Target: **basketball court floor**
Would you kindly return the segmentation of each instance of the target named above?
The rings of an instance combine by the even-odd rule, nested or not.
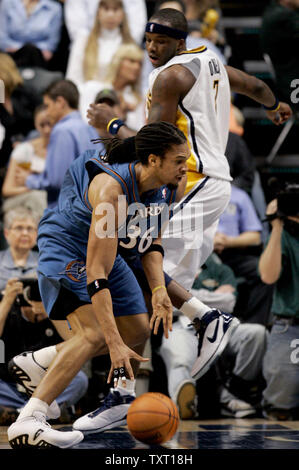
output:
[[[86,436],[84,440],[73,449],[98,449],[110,451],[114,450],[133,451],[141,450],[160,454],[167,453],[171,455],[172,450],[176,453],[177,448],[183,450],[183,456],[188,456],[188,451],[209,449],[220,450],[224,449],[239,450],[258,450],[262,449],[271,450],[277,449],[292,450],[299,449],[299,421],[271,421],[260,419],[226,419],[222,420],[188,421],[181,421],[177,432],[171,440],[160,446],[149,446],[134,439],[129,432],[126,426],[102,433]],[[7,440],[7,427],[0,427],[0,450],[11,449]],[[70,426],[54,426],[62,430],[71,430]],[[175,464],[169,460],[168,464]],[[134,456],[134,451],[129,454]],[[109,452],[108,456],[114,455]]]

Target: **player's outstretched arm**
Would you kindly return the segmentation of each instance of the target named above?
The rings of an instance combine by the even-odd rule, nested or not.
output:
[[[172,330],[173,307],[165,286],[165,280],[163,270],[163,257],[161,253],[157,251],[151,251],[142,257],[142,265],[152,293],[152,304],[153,312],[150,321],[150,327],[153,331],[153,333],[157,335],[159,326],[162,320],[164,332],[164,336],[168,339],[168,332]],[[151,246],[153,249],[157,246],[161,246],[161,240],[157,238]]]
[[[240,70],[226,65],[226,70],[228,74],[230,84],[232,91],[245,95],[261,104],[267,108],[273,108],[273,110],[266,110],[266,115],[274,124],[279,125],[288,120],[292,115],[292,111],[289,105],[283,102],[278,102],[274,94],[265,82]]]
[[[92,217],[92,222],[90,227],[87,251],[87,258],[86,265],[88,285],[93,284],[97,287],[96,280],[107,280],[110,273],[113,267],[117,253],[118,239],[117,235],[118,219],[118,196],[123,194],[120,186],[113,178],[106,174],[100,174],[94,178],[90,186],[88,194],[89,201],[93,208]],[[113,313],[113,306],[110,292],[108,288],[97,291],[91,298],[94,312],[108,347],[111,361],[111,367],[108,378],[109,383],[112,378],[114,369],[125,368],[126,374],[130,380],[134,380],[134,376],[130,361],[132,359],[139,361],[148,361],[131,350],[123,341],[117,327]]]

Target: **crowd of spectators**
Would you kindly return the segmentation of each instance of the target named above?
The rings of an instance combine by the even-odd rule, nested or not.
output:
[[[0,189],[2,193],[0,271],[1,294],[0,309],[0,337],[9,343],[7,359],[29,347],[35,349],[62,341],[63,336],[48,319],[41,306],[36,314],[28,304],[20,305],[20,296],[23,291],[22,279],[36,277],[37,253],[35,245],[38,221],[46,208],[55,206],[64,176],[71,163],[86,149],[95,145],[90,141],[99,137],[97,130],[88,124],[86,113],[90,103],[105,103],[114,108],[130,128],[137,131],[145,124],[145,108],[147,83],[152,67],[145,52],[144,32],[150,8],[175,8],[185,13],[189,26],[188,49],[204,44],[215,51],[225,65],[225,37],[222,21],[221,3],[217,0],[185,0],[148,2],[141,0],[0,0],[0,79],[4,85],[3,99],[0,104]],[[241,321],[216,369],[217,380],[210,385],[218,389],[219,415],[238,417],[263,415],[272,419],[291,419],[298,415],[299,403],[298,365],[286,363],[292,351],[288,345],[294,332],[298,336],[299,314],[295,283],[299,278],[299,249],[298,217],[293,218],[293,232],[279,218],[271,222],[273,227],[262,222],[263,216],[275,213],[274,205],[267,206],[254,159],[244,139],[244,118],[241,111],[232,105],[230,131],[227,148],[227,155],[233,179],[231,201],[220,221],[214,244],[214,253],[199,270],[193,286],[193,293],[210,306],[234,313]],[[178,404],[181,419],[189,419],[200,415],[200,404],[196,404],[196,383],[191,379],[190,370],[197,353],[196,340],[183,316],[175,312],[174,328],[170,338],[148,344],[146,356],[153,355],[149,368],[140,370],[139,385],[146,376],[144,391],[150,390],[165,391]],[[265,11],[261,35],[264,50],[270,57],[275,70],[278,96],[290,103],[290,82],[298,77],[299,0],[274,0]],[[105,388],[105,381],[96,378],[103,377],[105,361],[95,359],[88,364],[89,387],[86,375],[81,371],[59,400],[58,406],[73,407],[81,397],[81,405],[95,394],[99,397]],[[26,401],[25,396],[8,377],[6,363],[0,370],[0,424],[10,424]],[[166,388],[157,390],[155,375],[162,359],[164,364]],[[276,276],[272,276],[269,258],[282,245]],[[13,328],[24,332],[17,345]],[[280,378],[283,374],[287,390],[282,394]],[[104,151],[103,145],[98,143],[97,148]],[[288,268],[294,277],[289,279]]]

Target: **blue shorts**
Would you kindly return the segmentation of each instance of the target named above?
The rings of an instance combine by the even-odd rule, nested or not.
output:
[[[86,245],[63,232],[62,228],[58,226],[53,230],[46,230],[46,235],[39,234],[38,243],[39,251],[38,278],[41,297],[47,313],[51,319],[64,319],[81,305],[92,304],[87,291],[86,260]],[[118,254],[108,279],[115,317],[140,314],[147,312],[142,290],[150,291],[140,259],[136,258],[127,262]],[[172,279],[165,274],[166,286]]]
[[[91,304],[90,298],[87,292],[87,281],[85,264],[85,260],[80,259],[76,259],[70,253],[68,259],[62,257],[61,248],[59,246],[60,256],[55,256],[55,251],[52,246],[50,251],[41,250],[38,271],[38,275],[39,287],[43,303],[48,314],[51,319],[64,319],[71,313],[82,305]],[[118,255],[115,260],[113,268],[108,278],[110,292],[112,298],[114,317],[122,316],[133,315],[147,312],[147,310],[142,291],[133,272],[124,260]]]

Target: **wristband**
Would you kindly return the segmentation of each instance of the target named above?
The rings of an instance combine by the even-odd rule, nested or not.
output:
[[[273,106],[269,107],[268,107],[264,105],[262,105],[265,110],[274,112],[279,110],[280,106],[280,103],[277,97],[275,103]]]
[[[107,279],[103,278],[104,279],[97,279],[93,281],[87,285],[87,291],[90,298],[94,295],[99,291],[104,289],[108,289],[109,291],[109,284]]]
[[[162,257],[164,257],[164,250],[162,246],[158,244],[151,244],[149,248],[143,253],[142,254],[141,256],[143,256],[150,252],[154,252],[155,251],[161,253]]]
[[[108,132],[113,135],[116,135],[118,131],[124,124],[124,122],[120,119],[116,117],[112,119],[111,119],[107,125],[107,132]]]
[[[167,290],[165,285],[160,285],[156,287],[152,290],[152,294],[153,294],[158,290],[162,288],[166,290]]]

